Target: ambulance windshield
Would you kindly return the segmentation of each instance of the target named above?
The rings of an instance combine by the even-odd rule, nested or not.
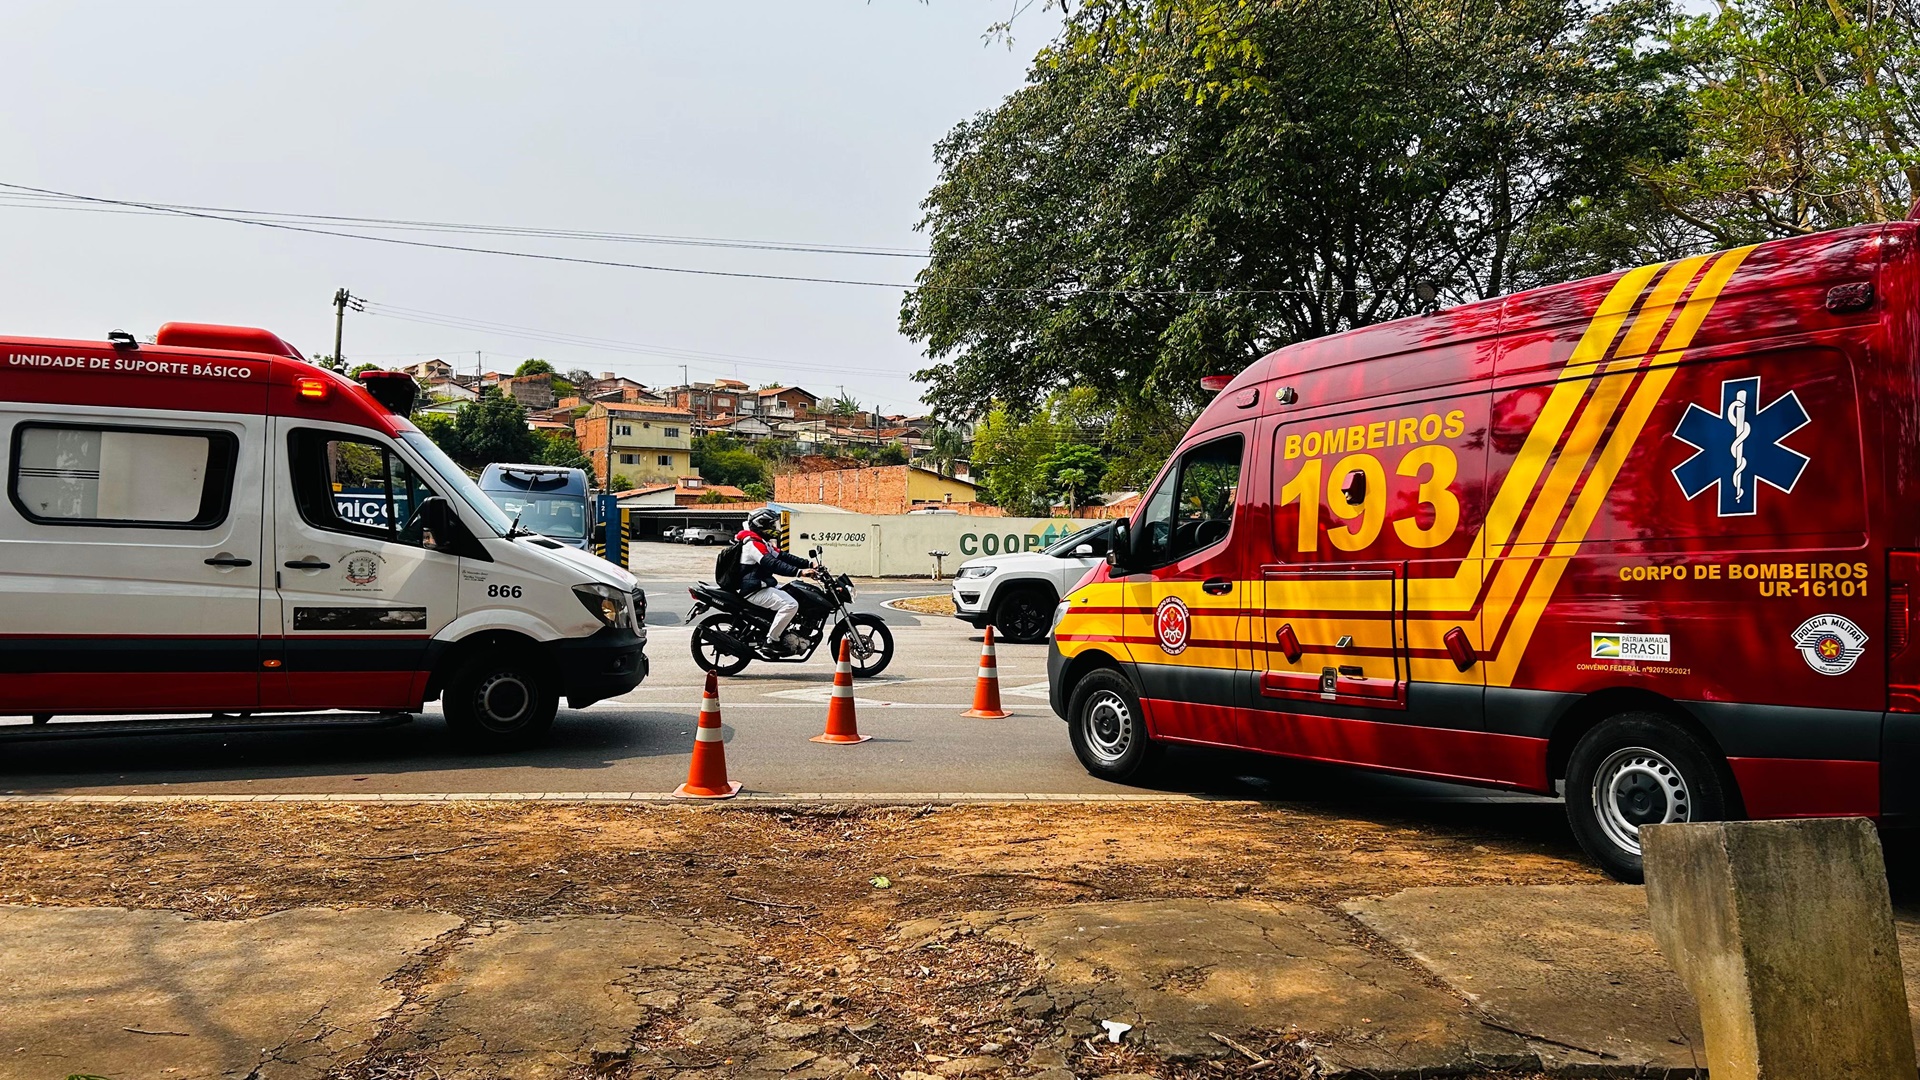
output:
[[[400,438],[423,459],[430,468],[457,496],[495,531],[496,535],[505,536],[512,527],[512,521],[440,448],[424,435],[414,430],[401,433]]]

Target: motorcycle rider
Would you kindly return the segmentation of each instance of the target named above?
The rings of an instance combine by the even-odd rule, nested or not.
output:
[[[773,612],[765,640],[772,650],[783,655],[795,655],[806,650],[808,642],[799,635],[787,631],[799,610],[798,600],[778,586],[776,574],[796,576],[814,568],[815,563],[786,555],[768,537],[778,528],[779,516],[775,511],[764,508],[751,512],[736,539],[740,544],[740,595],[748,601]]]

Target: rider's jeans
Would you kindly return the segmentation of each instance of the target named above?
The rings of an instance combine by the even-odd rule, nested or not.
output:
[[[770,609],[773,613],[767,636],[768,642],[777,642],[795,619],[799,608],[798,602],[790,593],[778,588],[764,588],[744,596],[749,602]]]

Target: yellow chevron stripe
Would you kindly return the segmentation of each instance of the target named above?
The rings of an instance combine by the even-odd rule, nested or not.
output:
[[[1645,369],[1645,376],[1575,502],[1564,528],[1543,560],[1518,609],[1513,626],[1498,656],[1488,660],[1486,675],[1488,686],[1510,686],[1533,634],[1564,573],[1569,559],[1576,554],[1647,422],[1675,373],[1675,366],[1723,288],[1753,248],[1749,246],[1724,253],[1701,280],[1653,358],[1644,356],[1653,339],[1642,342],[1629,375]]]

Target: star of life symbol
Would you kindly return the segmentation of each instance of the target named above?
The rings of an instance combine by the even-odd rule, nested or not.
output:
[[[1671,471],[1689,501],[1717,485],[1717,516],[1749,516],[1757,513],[1758,487],[1762,482],[1787,494],[1793,490],[1810,458],[1779,443],[1811,420],[1792,390],[1760,408],[1760,376],[1723,381],[1719,413],[1691,403],[1675,429],[1674,436],[1697,451]]]

